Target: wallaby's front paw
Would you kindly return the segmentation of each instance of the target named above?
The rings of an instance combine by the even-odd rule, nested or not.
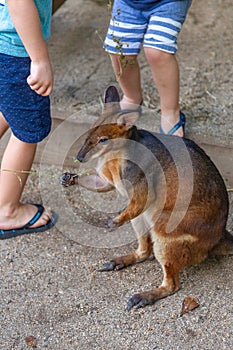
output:
[[[73,174],[68,172],[63,173],[60,177],[60,182],[64,187],[68,187],[71,186],[75,184],[75,178],[79,176],[77,174]]]

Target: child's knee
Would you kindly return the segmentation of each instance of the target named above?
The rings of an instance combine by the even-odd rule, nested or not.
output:
[[[145,55],[149,64],[155,64],[157,65],[162,64],[166,64],[166,62],[169,62],[174,56],[173,54],[154,48],[149,47],[145,47],[144,52],[145,50]]]

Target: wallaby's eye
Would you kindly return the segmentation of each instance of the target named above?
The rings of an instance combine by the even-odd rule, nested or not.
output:
[[[105,137],[101,137],[98,142],[103,144],[107,142],[109,139],[110,138],[103,136]]]

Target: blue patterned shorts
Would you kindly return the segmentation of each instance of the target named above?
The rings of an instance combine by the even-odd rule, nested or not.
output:
[[[49,133],[51,129],[50,98],[39,95],[29,87],[26,80],[30,73],[30,58],[26,57],[18,57],[2,54],[0,54],[0,109],[11,129],[14,135],[21,141],[29,143],[36,143],[42,141]]]
[[[192,0],[181,0],[173,1],[163,0],[156,2],[152,9],[145,11],[136,9],[128,5],[122,0],[115,0],[112,12],[112,16],[104,44],[104,47],[107,52],[123,55],[137,55],[140,51],[142,43],[144,47],[150,47],[174,54],[177,52],[177,38],[187,14],[189,8],[191,4]]]

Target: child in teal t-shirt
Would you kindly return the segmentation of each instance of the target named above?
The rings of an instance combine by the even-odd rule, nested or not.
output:
[[[41,141],[49,134],[51,127],[50,102],[49,96],[53,88],[53,74],[46,43],[49,36],[52,11],[52,0],[0,0],[0,113],[0,139],[7,129],[11,128],[11,135],[3,156],[1,164],[0,183],[0,239],[8,238],[27,233],[47,230],[54,225],[55,216],[50,209],[46,209],[41,205],[25,204],[21,203],[21,196],[27,180],[28,174],[31,168],[36,150],[37,143]]]

